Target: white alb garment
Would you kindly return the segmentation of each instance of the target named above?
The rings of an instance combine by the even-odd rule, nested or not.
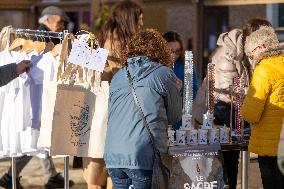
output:
[[[24,154],[38,154],[37,143],[39,137],[41,106],[42,84],[41,79],[46,77],[48,78],[56,76],[55,72],[57,63],[56,59],[49,53],[39,55],[34,51],[28,54],[17,52],[2,51],[0,54],[0,63],[8,64],[13,63],[17,63],[23,60],[30,60],[33,66],[28,74],[24,73],[5,86],[0,88],[0,157],[15,156],[20,156]]]
[[[19,145],[19,139],[20,137],[17,122],[18,124],[20,118],[15,115],[15,110],[18,108],[14,106],[17,99],[19,92],[19,86],[22,78],[18,77],[6,85],[0,88],[1,94],[0,110],[1,117],[0,115],[1,120],[0,125],[1,130],[0,131],[0,156],[6,156],[10,154],[10,152],[17,152]],[[20,60],[20,53],[16,52],[2,51],[0,54],[0,61],[2,65],[19,62]],[[21,109],[18,110],[21,111]]]
[[[37,129],[39,130],[41,125],[41,115],[42,103],[42,99],[43,81],[52,81],[56,78],[58,61],[53,57],[51,53],[46,53],[33,59],[31,59],[31,63],[33,66],[31,70],[28,74],[29,78],[26,82],[26,86],[28,84],[30,85],[31,93],[31,99],[33,99],[31,103],[32,111],[32,128]]]

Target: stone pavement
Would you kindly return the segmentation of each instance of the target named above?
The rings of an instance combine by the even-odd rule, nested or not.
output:
[[[43,189],[43,186],[45,182],[45,178],[42,176],[42,172],[41,165],[39,161],[39,158],[36,157],[35,156],[23,170],[21,174],[22,178],[21,179],[21,183],[24,187],[26,189]],[[87,189],[87,186],[85,181],[83,177],[83,173],[82,169],[74,169],[70,168],[72,167],[73,158],[70,158],[69,163],[70,163],[70,167],[69,176],[75,183],[74,187],[70,187],[70,189]],[[10,165],[11,164],[10,159],[6,159],[4,160],[0,160],[0,175],[2,176],[6,171]],[[62,158],[53,158],[54,163],[56,167],[57,171],[63,173],[64,165],[64,159]],[[2,189],[2,187],[0,187],[0,189]]]
[[[42,172],[40,164],[39,159],[35,157],[31,160],[27,166],[23,171],[21,175],[22,177],[21,182],[25,189],[43,189],[44,179],[43,175],[42,177]],[[250,159],[249,170],[249,189],[262,189],[262,187],[259,169],[257,159],[252,159],[251,161]],[[73,169],[72,170],[71,165],[73,161],[73,158],[70,158],[70,170],[69,174],[71,179],[75,182],[75,185],[69,189],[87,189],[87,186],[82,175],[82,169]],[[6,171],[7,169],[10,165],[10,159],[4,159],[0,160],[0,175],[3,175]],[[63,158],[54,158],[53,160],[58,171],[63,173],[64,162],[63,164]],[[237,189],[241,189],[240,170],[239,172],[239,176]]]
[[[251,159],[249,165],[249,169],[248,178],[249,176],[248,185],[249,183],[248,189],[263,189],[260,173],[259,167],[258,163],[257,158],[253,158],[255,159]],[[237,189],[241,189],[241,171],[240,162],[239,164],[238,181]]]

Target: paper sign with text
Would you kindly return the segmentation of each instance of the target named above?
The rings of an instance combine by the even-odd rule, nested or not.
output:
[[[92,49],[89,46],[86,42],[76,39],[75,39],[72,44],[72,48],[69,56],[67,62],[72,63],[83,67],[101,72],[103,72],[108,55],[108,50],[102,48]]]

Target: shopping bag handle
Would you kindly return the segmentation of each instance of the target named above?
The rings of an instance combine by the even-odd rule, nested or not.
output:
[[[62,44],[62,46],[59,57],[59,62],[57,76],[57,81],[60,81],[62,78],[62,72],[64,64],[64,62],[68,56],[68,42],[69,40],[73,40],[75,39],[73,35],[74,34],[68,33],[64,38]]]

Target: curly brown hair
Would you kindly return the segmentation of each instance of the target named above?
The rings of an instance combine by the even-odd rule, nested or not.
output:
[[[133,36],[133,38],[131,39],[123,53],[123,59],[125,62],[127,58],[129,58],[137,56],[145,56],[154,61],[164,65],[164,66],[171,67],[173,63],[173,58],[170,49],[169,49],[166,41],[159,32],[154,29],[144,29]]]

